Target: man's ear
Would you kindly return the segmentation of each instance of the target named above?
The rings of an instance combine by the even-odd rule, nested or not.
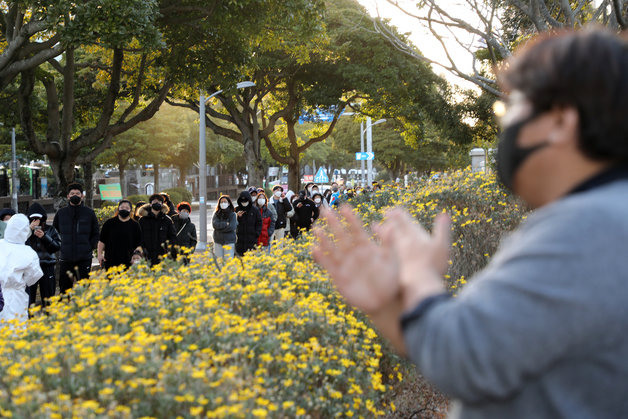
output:
[[[577,147],[578,145],[580,122],[579,113],[577,109],[571,105],[567,107],[557,107],[552,111],[553,121],[551,131],[548,135],[548,140],[553,143],[558,144],[571,145]]]

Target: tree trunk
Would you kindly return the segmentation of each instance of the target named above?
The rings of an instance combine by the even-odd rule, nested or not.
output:
[[[124,199],[128,196],[128,190],[125,171],[126,167],[126,165],[121,163],[118,164],[120,182],[121,188],[121,193]]]
[[[154,163],[153,165],[154,173],[153,181],[154,185],[154,192],[152,193],[158,193],[160,192],[159,181],[159,165],[158,163]]]
[[[178,187],[183,188],[185,188],[185,183],[187,171],[187,167],[178,167],[179,173],[178,183]]]
[[[49,160],[56,182],[56,192],[53,198],[53,208],[56,210],[65,205],[67,197],[67,189],[70,183],[74,182],[74,170],[73,159],[69,160],[57,159],[50,158]]]
[[[89,162],[84,164],[84,170],[85,186],[84,184],[85,192],[85,205],[91,208],[93,207],[93,198],[94,194],[93,185],[93,163]]]
[[[259,152],[259,144],[255,148],[255,140],[250,138],[244,142],[244,152],[246,165],[248,176],[248,186],[262,187],[264,172],[263,164],[261,160],[261,156]],[[258,144],[259,140],[257,140]]]
[[[288,188],[296,193],[300,190],[300,163],[297,154],[297,158],[293,158],[292,162],[288,164]]]

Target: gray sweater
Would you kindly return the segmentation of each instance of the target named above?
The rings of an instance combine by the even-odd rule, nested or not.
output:
[[[534,212],[505,240],[487,268],[477,274],[455,299],[435,301],[423,315],[406,326],[404,335],[410,357],[425,377],[456,400],[451,412],[453,418],[628,418],[628,258],[626,254],[628,239],[628,181],[623,180],[566,197]]]

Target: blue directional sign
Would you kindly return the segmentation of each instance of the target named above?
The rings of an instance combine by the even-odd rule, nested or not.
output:
[[[317,183],[327,183],[329,182],[329,178],[324,167],[320,167],[317,172],[314,178],[314,182]]]
[[[356,152],[356,160],[373,160],[374,158],[374,153],[372,152]]]

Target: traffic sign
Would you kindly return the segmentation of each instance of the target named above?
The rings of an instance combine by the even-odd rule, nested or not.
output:
[[[314,182],[319,183],[325,183],[329,182],[329,178],[324,167],[320,167],[316,174],[314,178]]]
[[[356,152],[356,160],[373,160],[374,158],[374,153],[372,152]]]

